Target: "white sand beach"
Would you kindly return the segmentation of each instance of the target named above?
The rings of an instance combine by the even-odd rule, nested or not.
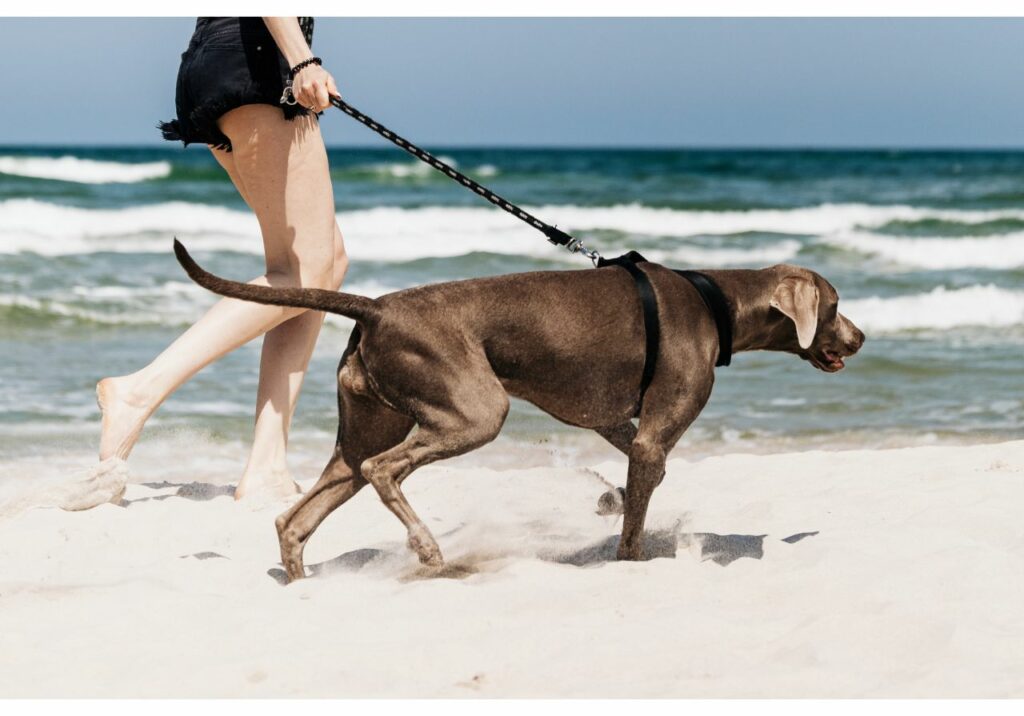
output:
[[[503,470],[439,465],[423,469],[406,484],[410,501],[432,527],[451,567],[444,578],[427,578],[404,545],[404,530],[368,489],[327,519],[305,552],[313,578],[282,587],[273,522],[279,508],[254,512],[236,504],[212,474],[183,489],[175,483],[130,484],[123,503],[77,513],[39,508],[0,520],[0,697],[526,696],[651,697],[1024,697],[1024,441],[985,445],[712,457],[693,462],[675,458],[654,498],[648,522],[650,562],[619,563],[612,560],[619,520],[594,513],[607,482],[624,484],[625,462],[607,462],[586,470],[559,467]]]

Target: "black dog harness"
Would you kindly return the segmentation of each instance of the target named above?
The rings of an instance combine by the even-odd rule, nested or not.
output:
[[[628,271],[634,280],[641,301],[645,333],[645,359],[641,382],[640,400],[641,404],[656,369],[660,338],[660,325],[659,312],[655,293],[648,277],[637,265],[648,260],[634,250],[614,259],[598,258],[597,267],[618,266]],[[676,274],[690,282],[698,292],[711,314],[716,325],[719,342],[719,355],[715,365],[719,367],[730,365],[732,352],[732,322],[728,304],[722,291],[705,273],[688,270],[673,270]]]

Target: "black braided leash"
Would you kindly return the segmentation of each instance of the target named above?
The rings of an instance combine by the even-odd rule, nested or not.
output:
[[[584,246],[580,240],[557,228],[544,222],[493,192],[421,148],[415,145],[358,110],[340,98],[331,97],[331,103],[336,107],[405,151],[473,191],[491,203],[504,210],[545,234],[550,243],[564,247],[572,253],[581,253],[589,258],[596,264],[601,257],[599,253]]]
[[[446,163],[385,127],[338,97],[330,97],[333,105],[400,148],[466,187],[496,206],[504,210],[545,234],[550,243],[564,247],[572,253],[581,253],[591,259],[596,267],[616,266],[626,269],[634,280],[640,297],[645,329],[646,344],[645,357],[640,389],[640,405],[656,369],[660,337],[660,324],[656,297],[648,276],[636,265],[648,261],[634,250],[616,259],[606,260],[597,251],[586,248],[580,240],[557,228],[542,221],[483,186]],[[707,275],[694,271],[675,271],[679,276],[689,281],[698,291],[715,321],[720,345],[716,366],[727,366],[730,362],[732,347],[731,315],[727,301],[718,286]],[[288,98],[290,86],[282,97],[282,102],[295,103],[294,96]]]

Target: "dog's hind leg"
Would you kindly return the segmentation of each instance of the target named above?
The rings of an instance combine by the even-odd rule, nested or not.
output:
[[[276,523],[283,565],[290,581],[304,577],[302,554],[306,543],[314,531],[327,516],[357,493],[367,483],[359,471],[360,464],[368,457],[397,444],[408,434],[413,424],[412,419],[393,411],[371,398],[352,394],[343,389],[339,393],[340,424],[337,443],[334,453],[316,484],[291,508],[277,518]]]
[[[325,517],[353,496],[367,483],[348,466],[339,451],[336,451],[316,484],[291,508],[275,520],[279,540],[282,563],[290,581],[302,578],[304,574],[303,553],[306,542]]]
[[[498,435],[509,408],[508,397],[495,378],[493,388],[485,391],[478,386],[452,405],[441,408],[435,407],[425,410],[416,433],[399,445],[364,462],[361,467],[361,475],[374,486],[386,507],[403,523],[408,533],[408,545],[417,555],[421,563],[435,567],[444,564],[441,551],[429,530],[412,509],[401,489],[401,484],[415,469],[432,462],[466,453],[491,441]]]

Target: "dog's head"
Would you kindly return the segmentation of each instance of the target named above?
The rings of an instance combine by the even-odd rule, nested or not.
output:
[[[838,311],[839,296],[834,287],[816,272],[794,266],[785,265],[777,267],[781,277],[774,289],[769,302],[772,321],[779,321],[774,332],[776,349],[794,353],[821,370],[830,373],[837,372],[845,366],[844,359],[856,353],[864,343],[865,337],[862,331]]]

